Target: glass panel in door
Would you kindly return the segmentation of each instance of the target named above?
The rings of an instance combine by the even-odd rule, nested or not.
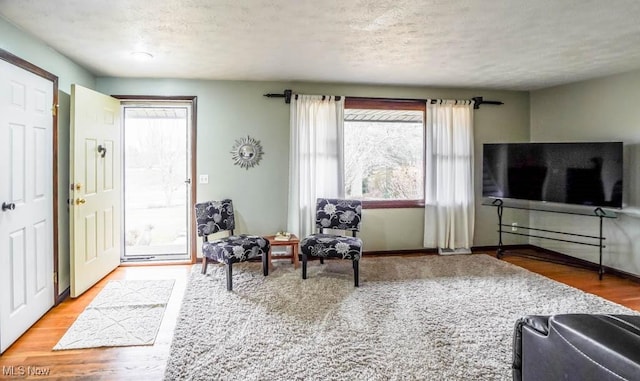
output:
[[[136,107],[124,107],[124,211],[125,241],[124,260],[153,260],[188,259],[189,184],[188,107]]]

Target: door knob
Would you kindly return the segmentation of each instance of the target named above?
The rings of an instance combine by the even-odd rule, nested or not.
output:
[[[76,205],[78,205],[85,204],[86,202],[86,200],[82,198],[80,198],[76,199],[76,203],[75,201]]]
[[[3,202],[2,205],[2,211],[13,210],[15,209],[15,203],[9,203]]]

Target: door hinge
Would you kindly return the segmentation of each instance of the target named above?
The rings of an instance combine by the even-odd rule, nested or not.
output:
[[[52,116],[57,116],[57,114],[59,106],[58,104],[53,104],[52,107],[51,112],[52,110]]]
[[[53,279],[54,283],[58,283],[58,272],[54,272],[53,275]]]

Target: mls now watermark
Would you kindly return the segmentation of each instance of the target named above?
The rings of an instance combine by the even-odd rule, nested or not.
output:
[[[32,366],[2,366],[2,375],[11,377],[12,376],[18,377],[27,376],[50,376],[50,368],[46,367]]]

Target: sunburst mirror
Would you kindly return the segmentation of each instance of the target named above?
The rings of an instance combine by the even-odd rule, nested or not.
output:
[[[236,140],[231,152],[234,164],[246,169],[256,166],[260,161],[263,154],[262,147],[259,140],[257,140],[249,136]]]

